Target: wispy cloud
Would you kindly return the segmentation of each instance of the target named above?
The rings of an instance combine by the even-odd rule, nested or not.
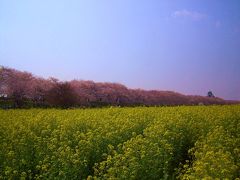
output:
[[[184,9],[185,10],[180,10],[174,11],[171,15],[172,17],[177,18],[189,18],[196,21],[201,20],[207,17],[207,15],[196,11],[191,11]]]

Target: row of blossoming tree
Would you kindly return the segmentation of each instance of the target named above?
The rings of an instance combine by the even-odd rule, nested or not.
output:
[[[72,107],[88,107],[111,106],[137,106],[141,105],[148,106],[171,105],[177,105],[218,104],[223,104],[234,103],[219,98],[211,97],[213,98],[198,96],[188,96],[169,91],[159,91],[153,90],[149,91],[138,89],[130,89],[123,85],[116,83],[96,83],[92,81],[73,80],[71,81],[60,81],[54,78],[45,79],[40,77],[37,77],[28,72],[22,72],[11,68],[1,67],[0,70],[0,94],[1,102],[6,104],[8,102],[9,107],[61,107],[65,108]]]

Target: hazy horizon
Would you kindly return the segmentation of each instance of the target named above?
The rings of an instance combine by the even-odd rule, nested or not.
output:
[[[217,97],[232,100],[240,100],[240,1],[236,0],[226,1],[211,1],[204,0],[192,1],[188,0],[162,1],[153,0],[149,1],[126,0],[106,1],[90,1],[59,1],[55,0],[51,1],[3,0],[0,3],[0,65],[23,71],[27,71],[44,78],[52,76],[64,80],[80,79],[101,82],[114,82],[123,84],[130,88],[135,88],[173,91],[191,95],[206,95],[210,89]]]

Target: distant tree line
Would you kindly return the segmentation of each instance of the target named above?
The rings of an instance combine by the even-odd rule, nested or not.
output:
[[[59,107],[63,108],[76,107],[90,107],[113,106],[153,106],[176,105],[198,105],[199,103],[207,105],[210,104],[227,104],[228,102],[222,99],[214,97],[190,96],[183,95],[175,92],[167,91],[159,91],[153,90],[149,91],[138,89],[130,89],[121,84],[115,83],[97,83],[90,81],[75,80],[62,82],[57,79],[53,78],[46,79],[35,76],[27,72],[22,72],[11,68],[1,67],[0,70],[0,101],[1,107],[11,108],[32,107]]]

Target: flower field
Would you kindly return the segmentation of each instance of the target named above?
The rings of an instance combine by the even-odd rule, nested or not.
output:
[[[53,109],[7,110],[0,110],[0,179],[124,179],[229,179],[238,179],[240,175],[240,105],[226,106],[154,107],[120,108],[86,109],[59,110]]]

